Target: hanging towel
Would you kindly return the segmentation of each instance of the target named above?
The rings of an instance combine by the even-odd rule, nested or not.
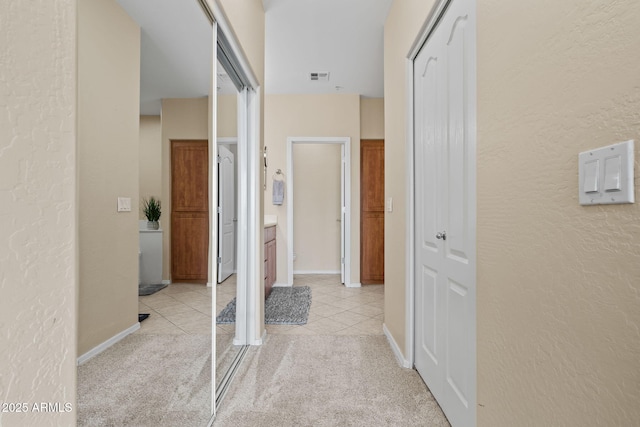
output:
[[[282,205],[284,200],[284,181],[278,180],[274,180],[273,183],[273,205]]]

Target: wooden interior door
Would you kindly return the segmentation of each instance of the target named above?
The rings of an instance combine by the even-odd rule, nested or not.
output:
[[[361,140],[361,284],[384,284],[384,145],[384,140]]]
[[[208,140],[190,140],[188,141],[171,141],[171,250],[172,282],[207,283],[208,275],[209,228],[208,171]]]

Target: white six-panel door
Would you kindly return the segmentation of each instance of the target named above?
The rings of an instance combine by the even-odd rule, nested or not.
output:
[[[415,366],[454,427],[476,425],[476,367],[475,214],[475,0],[452,0],[435,30],[429,37],[414,61],[414,79],[415,263],[414,281],[415,285]]]

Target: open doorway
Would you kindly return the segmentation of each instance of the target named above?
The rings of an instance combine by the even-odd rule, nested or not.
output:
[[[308,191],[314,192],[318,190],[330,194],[332,190],[335,197],[320,201],[313,214],[314,219],[322,221],[327,234],[320,239],[316,239],[313,233],[303,233],[323,244],[323,247],[315,251],[305,251],[313,254],[314,261],[305,252],[300,264],[299,272],[331,272],[333,264],[334,273],[339,273],[343,284],[347,287],[351,287],[351,248],[349,236],[351,235],[351,193],[350,141],[350,137],[318,138],[301,137],[287,139],[287,160],[289,175],[287,182],[287,193],[290,199],[287,205],[288,229],[287,244],[288,250],[287,263],[288,267],[287,282],[289,286],[293,286],[294,274],[294,265],[297,259],[296,244],[296,221],[300,226],[302,217],[308,206],[300,205],[302,212],[296,212],[296,188],[294,184],[300,177],[300,183],[304,185],[305,180],[316,183],[320,187]],[[310,144],[316,155],[320,155],[323,161],[316,164],[310,163],[306,165],[307,169],[296,169],[304,157],[293,155],[298,148]],[[333,256],[330,249],[332,242],[331,236],[336,231],[340,234],[339,244]],[[308,175],[313,170],[314,177]],[[297,240],[299,245],[304,240]],[[339,155],[338,162],[334,159]],[[303,195],[303,201],[307,198]],[[311,198],[307,202],[315,199]]]

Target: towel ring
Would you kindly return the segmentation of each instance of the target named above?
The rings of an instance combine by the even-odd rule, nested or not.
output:
[[[281,175],[281,180],[284,180],[284,173],[280,170],[282,169],[277,169],[274,175],[273,174],[273,179],[276,180],[278,179],[277,175]]]

